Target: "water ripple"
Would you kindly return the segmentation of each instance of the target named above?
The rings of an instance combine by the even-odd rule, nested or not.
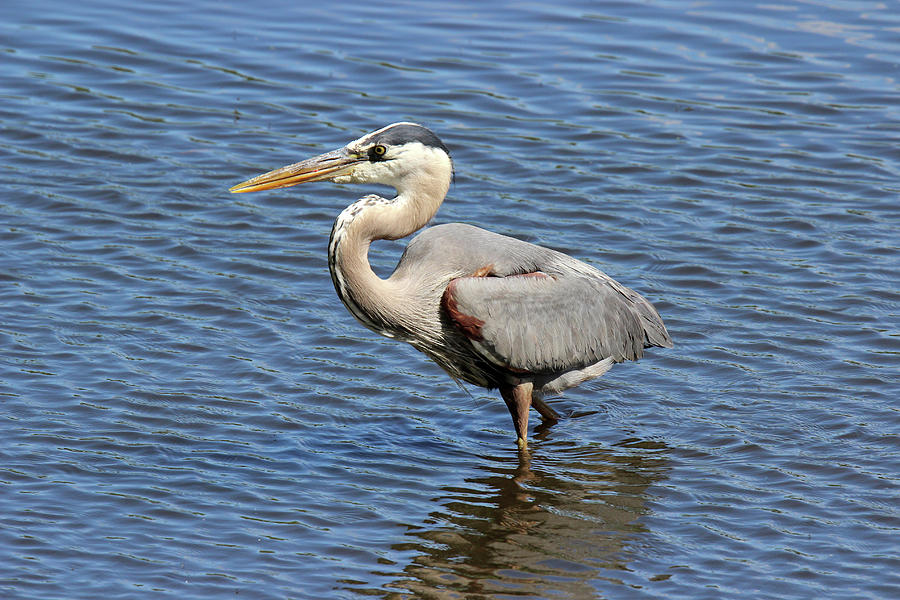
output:
[[[24,6],[1,6],[0,153],[7,182],[0,234],[0,397],[7,440],[0,448],[0,590],[14,598],[115,596],[301,598],[568,598],[634,596],[677,598],[756,598],[896,597],[900,589],[897,496],[898,243],[897,17],[889,6],[815,2],[751,5],[657,1],[645,4],[459,5],[408,2],[314,7],[274,0],[266,6],[169,3],[123,7],[103,0],[74,5],[44,0]],[[342,207],[365,190],[325,185],[238,199],[226,188],[248,176],[342,144],[366,131],[401,118],[423,122],[436,130],[453,151],[457,177],[437,222],[464,221],[559,249],[596,265],[653,300],[677,343],[556,400],[565,420],[552,428],[535,427],[531,455],[516,454],[504,405],[486,391],[462,390],[413,350],[366,332],[342,308],[331,287],[325,254],[331,222]],[[375,270],[389,273],[404,245],[387,241],[372,248]]]

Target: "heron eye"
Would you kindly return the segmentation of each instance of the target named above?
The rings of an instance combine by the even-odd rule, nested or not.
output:
[[[374,145],[370,150],[369,154],[370,160],[375,161],[382,160],[387,150],[384,145]]]

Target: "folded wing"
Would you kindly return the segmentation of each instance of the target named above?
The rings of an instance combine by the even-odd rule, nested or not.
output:
[[[448,317],[472,342],[475,348],[490,361],[516,372],[541,373],[556,373],[582,368],[607,358],[617,361],[636,360],[642,356],[644,346],[672,345],[654,308],[635,292],[604,279],[578,275],[551,275],[541,272],[507,276],[462,277],[452,280],[446,289],[442,303]]]

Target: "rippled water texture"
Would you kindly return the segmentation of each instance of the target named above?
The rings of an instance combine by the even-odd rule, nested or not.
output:
[[[900,263],[900,12],[891,2],[691,2],[467,4],[361,2],[311,8],[304,2],[93,2],[0,3],[0,307],[0,596],[7,598],[624,598],[900,598],[898,267]],[[401,118],[435,129],[454,153],[457,180],[436,222],[463,221],[560,249],[600,267],[655,302],[676,343],[569,392],[553,405],[567,417],[554,427],[533,430],[530,456],[518,456],[506,408],[493,392],[460,389],[417,351],[363,330],[334,296],[324,256],[332,220],[346,203],[377,189],[319,184],[246,196],[228,195],[227,187],[258,173],[334,147]],[[377,271],[388,272],[404,244],[390,241],[372,249]]]

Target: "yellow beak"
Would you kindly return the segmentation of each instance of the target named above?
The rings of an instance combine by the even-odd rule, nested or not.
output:
[[[330,180],[336,177],[349,174],[355,165],[365,161],[365,157],[349,154],[344,147],[315,157],[268,172],[245,181],[230,188],[230,192],[235,193],[252,192],[287,187],[302,183],[315,181]]]

